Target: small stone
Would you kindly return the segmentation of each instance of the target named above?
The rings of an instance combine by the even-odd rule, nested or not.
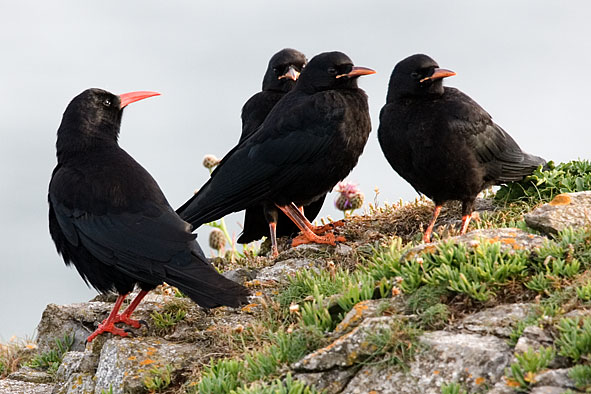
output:
[[[591,216],[591,191],[585,191],[581,192],[571,193],[557,195],[552,201],[537,208],[525,215],[525,220],[528,226],[548,234],[555,234],[568,227],[583,227],[590,224],[589,220]]]

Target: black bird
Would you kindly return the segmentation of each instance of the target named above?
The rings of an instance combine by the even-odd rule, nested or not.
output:
[[[456,75],[453,71],[441,69],[433,59],[425,55],[417,54],[404,59],[395,66],[390,79],[386,103],[381,111],[378,138],[382,149],[387,159],[396,172],[412,185],[419,193],[423,193],[434,201],[436,207],[431,221],[422,240],[429,242],[434,225],[443,203],[449,200],[458,200],[462,202],[462,234],[467,231],[476,196],[483,190],[492,185],[521,180],[546,161],[542,158],[524,153],[513,139],[499,126],[493,122],[491,116],[472,99],[457,89],[443,86],[442,78]]]
[[[138,328],[139,322],[129,317],[148,291],[165,281],[177,287],[203,307],[210,308],[223,305],[236,306],[245,301],[248,290],[222,276],[209,264],[191,232],[191,227],[174,212],[157,184],[147,171],[117,144],[123,109],[127,104],[159,94],[154,92],[135,92],[117,95],[98,89],[88,89],[74,98],[65,111],[57,135],[57,165],[53,172],[49,187],[49,227],[51,236],[66,265],[74,264],[84,281],[103,293],[115,291],[120,294],[110,315],[86,341],[91,341],[103,331],[126,337],[127,332],[113,325],[119,321]],[[122,302],[136,284],[142,289],[124,313],[117,314]]]
[[[342,237],[337,238],[331,233],[321,236],[315,234],[327,230],[314,227],[298,208],[316,201],[328,192],[354,168],[366,143],[371,127],[366,94],[357,85],[357,78],[362,75],[373,74],[374,70],[354,66],[350,58],[341,52],[327,52],[314,57],[303,70],[293,90],[286,94],[273,108],[260,127],[250,137],[243,140],[225,156],[204,186],[177,211],[182,218],[196,227],[229,214],[258,204],[275,205],[293,221],[303,233],[303,237],[294,238],[293,245],[306,242],[327,243],[333,244]]]
[[[276,53],[270,60],[262,84],[262,91],[252,96],[244,105],[242,109],[242,132],[239,143],[243,141],[258,129],[270,111],[281,98],[295,86],[296,81],[307,62],[305,55],[296,50],[287,48]],[[249,243],[270,234],[273,256],[277,256],[278,252],[277,248],[276,237],[290,236],[298,232],[297,226],[285,215],[279,215],[278,210],[273,204],[264,204],[246,208],[245,213],[242,233],[237,241],[241,243]],[[325,196],[304,207],[304,213],[312,221],[318,214],[323,204]]]

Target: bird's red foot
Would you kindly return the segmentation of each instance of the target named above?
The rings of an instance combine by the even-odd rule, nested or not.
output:
[[[339,220],[337,221],[331,222],[322,226],[314,226],[311,229],[315,234],[320,235],[324,234],[328,231],[335,229],[336,227],[340,227],[345,225],[345,221],[343,220]]]
[[[114,323],[122,322],[136,329],[141,327],[141,325],[140,321],[131,318],[124,314],[118,314],[115,318]]]
[[[341,236],[336,236],[332,233],[329,233],[322,236],[315,235],[315,237],[309,237],[305,234],[299,235],[292,240],[292,247],[304,244],[311,243],[325,244],[336,245],[336,242],[344,242],[347,240]]]
[[[122,329],[115,327],[114,322],[106,322],[106,320],[102,323],[100,323],[98,328],[87,338],[87,342],[89,343],[93,340],[99,335],[104,334],[102,333],[108,332],[114,335],[118,335],[122,337],[127,337],[128,333]],[[136,323],[139,325],[139,322]]]

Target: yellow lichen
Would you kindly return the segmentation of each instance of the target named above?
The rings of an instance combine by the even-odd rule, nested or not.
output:
[[[567,205],[571,203],[572,201],[571,197],[567,194],[560,194],[556,196],[555,196],[553,200],[549,203],[549,205],[554,206]]]

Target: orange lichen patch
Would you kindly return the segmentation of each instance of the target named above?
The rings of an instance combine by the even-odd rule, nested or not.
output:
[[[553,200],[549,203],[549,205],[554,206],[566,205],[571,204],[572,200],[570,196],[566,194],[560,194],[556,196],[555,196]]]
[[[264,294],[260,291],[256,291],[258,292],[255,292],[255,296],[261,296]]]
[[[532,234],[528,234],[528,236],[530,239],[534,239],[536,237]]]
[[[502,240],[501,238],[501,243],[506,244],[516,244],[516,240],[513,238],[503,238]]]
[[[422,251],[422,252],[427,253],[433,253],[438,249],[433,245],[427,245]]]
[[[156,362],[157,361],[148,358],[148,359],[141,361],[139,364],[143,366],[152,364]]]
[[[510,387],[520,387],[520,383],[515,380],[511,378],[506,378],[506,385]]]
[[[241,308],[242,311],[248,313],[252,313],[254,309],[260,306],[260,305],[255,303],[251,303]]]
[[[341,322],[335,329],[336,332],[340,332],[345,330],[353,323],[358,321],[362,319],[364,311],[368,309],[369,305],[369,301],[368,300],[357,303],[352,309],[354,313],[352,317],[346,321]]]
[[[374,390],[371,390],[367,393],[370,394],[378,394],[378,392]]]
[[[146,353],[147,356],[150,356],[154,354],[157,350],[156,348],[152,347],[148,347]]]
[[[436,375],[440,374],[440,371],[439,370],[435,370],[434,369],[433,374]]]
[[[480,385],[484,383],[486,379],[483,377],[479,377],[475,379],[475,383],[476,385]]]
[[[134,356],[127,357],[129,358],[127,359],[132,361],[137,359],[137,357],[135,356]]]

